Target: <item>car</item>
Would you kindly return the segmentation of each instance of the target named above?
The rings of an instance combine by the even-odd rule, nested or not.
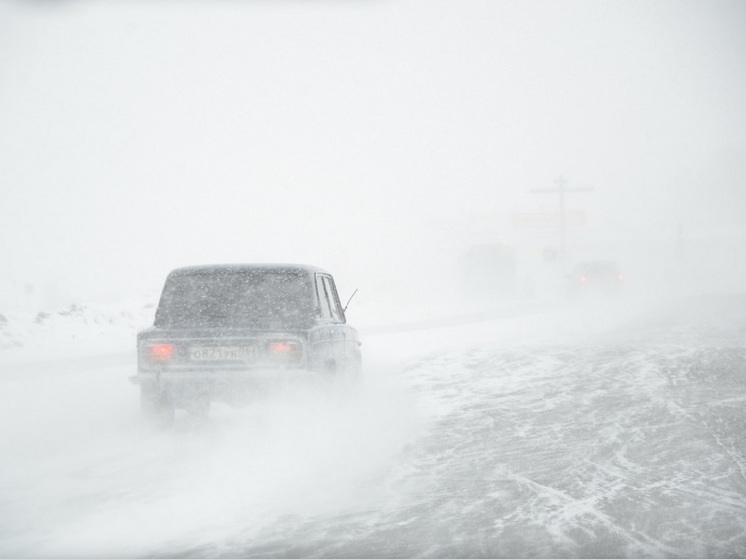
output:
[[[174,270],[167,276],[156,312],[153,326],[137,334],[138,371],[133,380],[140,388],[141,409],[146,416],[168,423],[173,421],[175,410],[181,408],[204,416],[215,399],[238,404],[289,378],[306,378],[315,376],[356,378],[361,368],[361,342],[357,330],[348,325],[332,275],[319,267],[284,264],[232,264],[182,267]]]
[[[571,296],[612,296],[621,292],[624,282],[624,276],[616,262],[608,260],[590,260],[577,264],[570,275],[568,289]]]

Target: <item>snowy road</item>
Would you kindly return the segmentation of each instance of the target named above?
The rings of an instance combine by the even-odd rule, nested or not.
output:
[[[125,383],[134,365],[128,354],[90,360],[11,365],[0,380],[0,555],[56,557],[342,557],[746,557],[746,296],[692,298],[652,313],[619,306],[496,318],[418,331],[380,329],[365,339],[366,382],[352,393],[303,387],[243,409],[216,406],[208,422],[198,423],[181,416],[173,431],[153,431],[138,416],[136,391]]]

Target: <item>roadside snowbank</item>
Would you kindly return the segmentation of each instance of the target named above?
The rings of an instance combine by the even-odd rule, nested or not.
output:
[[[37,361],[83,355],[101,355],[133,348],[136,332],[152,323],[155,306],[152,300],[144,298],[95,307],[74,304],[65,309],[53,311],[27,312],[20,311],[0,314],[0,362],[10,363],[30,361]]]

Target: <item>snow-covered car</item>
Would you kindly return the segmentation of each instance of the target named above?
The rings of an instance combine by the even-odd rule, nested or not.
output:
[[[138,373],[133,379],[140,386],[142,410],[145,414],[172,421],[176,407],[199,413],[206,413],[212,400],[241,401],[285,379],[321,374],[325,376],[354,376],[359,372],[361,360],[359,333],[346,323],[345,311],[340,302],[333,277],[321,268],[297,265],[213,265],[179,268],[171,272],[166,279],[152,327],[137,333]]]

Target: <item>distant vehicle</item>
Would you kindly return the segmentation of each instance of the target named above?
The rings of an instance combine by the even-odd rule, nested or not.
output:
[[[569,277],[569,293],[574,296],[593,295],[604,296],[617,294],[621,291],[624,281],[624,277],[619,267],[615,262],[606,260],[593,260],[580,263],[575,266]]]
[[[142,411],[145,415],[170,423],[178,407],[199,414],[206,414],[213,399],[234,403],[294,373],[310,377],[314,371],[326,375],[354,375],[359,372],[361,360],[359,333],[347,324],[334,281],[329,273],[316,267],[293,265],[221,265],[178,268],[167,277],[156,312],[153,326],[137,334],[138,372],[132,380],[140,386]]]

